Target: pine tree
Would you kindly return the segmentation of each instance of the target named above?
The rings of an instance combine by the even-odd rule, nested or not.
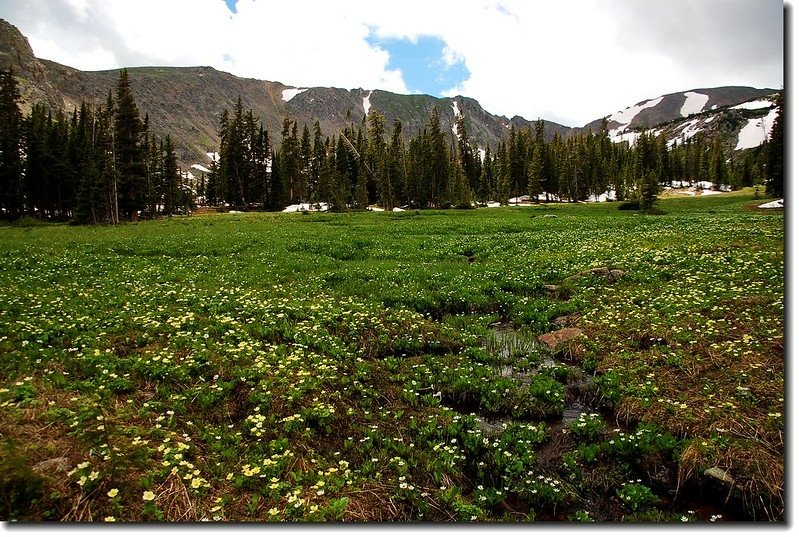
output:
[[[642,211],[647,212],[652,210],[657,198],[660,188],[655,171],[648,171],[641,177],[640,191],[640,206]]]
[[[131,90],[129,76],[127,70],[123,69],[120,74],[116,87],[116,98],[114,102],[114,146],[116,170],[119,178],[116,195],[119,212],[131,220],[137,220],[138,211],[145,208],[145,166],[141,146],[141,138],[143,127],[138,108]]]
[[[450,166],[450,181],[452,193],[451,196],[452,204],[455,208],[462,209],[469,209],[473,208],[472,203],[472,196],[461,161],[459,159],[457,154],[453,154],[453,161]]]
[[[387,157],[387,148],[384,137],[385,133],[385,117],[372,108],[368,116],[368,150],[366,158],[366,164],[370,178],[376,183],[376,188],[381,206],[388,211],[392,211],[394,204],[394,194],[391,179],[388,172]]]
[[[531,161],[527,168],[528,178],[528,193],[531,199],[537,202],[542,187],[544,176],[544,153],[546,149],[546,143],[544,137],[544,122],[540,119],[536,122],[535,129],[535,134],[532,142]]]
[[[320,184],[322,180],[321,175],[322,168],[325,164],[328,144],[328,140],[324,140],[319,119],[314,122],[313,137],[313,146],[311,162],[311,171],[310,176],[311,190],[313,194],[311,201],[318,202],[329,202],[330,188],[329,183],[324,186]]]
[[[450,160],[445,141],[444,133],[442,132],[438,110],[435,106],[430,113],[425,139],[426,145],[424,152],[426,159],[423,164],[425,173],[423,177],[429,186],[430,196],[430,202],[433,207],[444,207],[452,200],[444,200],[444,194],[448,191],[449,171],[449,164]]]
[[[298,197],[300,202],[307,202],[310,200],[313,187],[312,174],[312,148],[310,131],[306,123],[304,124],[302,134],[300,141],[299,154],[299,172]]]
[[[405,147],[402,135],[402,123],[396,118],[393,124],[390,147],[388,148],[386,169],[388,184],[393,194],[393,199],[395,204],[402,204],[402,200],[407,201],[407,177],[405,171]]]
[[[784,114],[784,90],[778,94],[777,101],[777,114],[771,131],[769,140],[766,151],[766,192],[770,195],[777,197],[784,197],[784,129],[783,120]]]
[[[481,170],[478,189],[476,194],[479,202],[486,203],[489,199],[493,191],[493,164],[490,146],[487,146],[485,152],[481,165]]]
[[[297,123],[286,117],[283,122],[283,126],[281,134],[282,138],[279,150],[280,154],[280,163],[282,167],[280,173],[283,182],[288,196],[287,200],[289,204],[294,203],[299,200],[300,189],[300,167],[299,144],[297,133]]]
[[[501,140],[497,152],[499,172],[497,188],[497,195],[500,205],[504,206],[508,205],[510,196],[510,169],[509,154],[506,143]]]
[[[176,156],[173,143],[169,134],[160,142],[160,149],[162,157],[162,177],[164,188],[164,212],[168,215],[176,214],[182,204],[181,193],[181,180],[178,168]]]
[[[271,153],[271,144],[268,132],[261,124],[253,148],[253,168],[252,193],[251,202],[261,204],[264,209],[267,209],[269,205],[269,188],[271,165],[270,159]]]
[[[0,216],[13,220],[21,217],[24,209],[22,186],[23,163],[21,155],[23,141],[22,136],[23,118],[18,106],[20,97],[12,70],[0,71]]]

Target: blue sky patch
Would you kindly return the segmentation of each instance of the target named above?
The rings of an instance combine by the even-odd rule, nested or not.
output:
[[[388,68],[401,70],[407,88],[413,93],[421,93],[436,96],[441,96],[443,92],[449,90],[458,85],[469,77],[469,72],[462,59],[448,66],[444,58],[445,43],[442,39],[432,36],[420,36],[415,43],[408,39],[380,39],[372,34],[366,39],[371,45],[380,47],[388,52],[390,56]]]
[[[224,0],[229,10],[233,13],[237,13],[236,4],[238,0]]]

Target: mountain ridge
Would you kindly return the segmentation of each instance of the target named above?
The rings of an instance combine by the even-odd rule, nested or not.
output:
[[[180,163],[185,167],[195,163],[208,163],[207,154],[219,149],[218,120],[223,109],[232,110],[239,95],[245,109],[252,109],[274,138],[280,132],[284,117],[290,117],[311,127],[317,119],[324,134],[331,135],[349,123],[360,123],[372,107],[384,115],[388,129],[395,119],[401,120],[405,137],[414,135],[426,125],[432,108],[437,107],[443,127],[452,131],[457,115],[464,114],[470,139],[481,147],[494,146],[506,136],[510,128],[533,128],[536,122],[517,115],[511,118],[492,114],[484,109],[477,100],[466,96],[440,97],[420,94],[402,95],[378,89],[320,87],[300,88],[279,82],[240,77],[208,66],[179,67],[141,66],[127,68],[131,78],[131,88],[143,115],[148,113],[153,131],[173,135]],[[70,112],[84,101],[94,105],[104,104],[122,69],[83,71],[35,56],[26,37],[12,24],[0,18],[0,68],[13,68],[20,87],[23,111],[29,110],[35,102],[45,102],[52,108]],[[752,88],[744,86],[728,86],[719,88],[700,88],[644,100],[624,110],[603,116],[581,127],[571,127],[543,119],[546,138],[551,139],[555,134],[566,136],[591,129],[597,131],[606,118],[611,139],[634,141],[635,133],[677,120],[688,105],[702,104],[695,113],[732,106],[772,94],[777,90]],[[750,119],[739,113],[738,123]]]

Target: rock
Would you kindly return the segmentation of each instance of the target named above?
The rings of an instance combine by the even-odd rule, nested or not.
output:
[[[584,335],[581,329],[575,328],[564,328],[559,330],[540,335],[537,339],[538,342],[545,345],[551,349],[555,349],[563,345],[574,341],[580,338]]]
[[[610,281],[616,281],[620,279],[626,275],[626,272],[622,270],[618,269],[610,269],[608,278],[609,277]]]
[[[573,275],[566,278],[566,280],[573,280],[590,276],[596,276],[604,278],[611,282],[615,282],[625,276],[626,272],[620,269],[611,269],[604,267],[598,267],[586,270]]]
[[[552,321],[552,325],[556,326],[563,327],[569,324],[570,320],[570,317],[566,316],[559,316]]]
[[[729,485],[734,485],[734,480],[729,473],[722,469],[717,467],[713,467],[705,470],[704,474],[709,477],[713,478],[722,482]]]
[[[32,469],[37,473],[44,475],[49,475],[57,473],[64,473],[68,472],[71,466],[68,458],[64,457],[49,459],[35,464]]]
[[[545,296],[553,298],[559,298],[561,295],[561,288],[557,285],[547,284],[542,287],[542,292]]]

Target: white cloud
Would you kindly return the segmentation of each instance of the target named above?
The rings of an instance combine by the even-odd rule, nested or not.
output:
[[[220,0],[2,0],[0,15],[19,27],[29,37],[36,55],[86,70],[138,65],[209,65],[242,76],[277,81],[294,86],[331,86],[409,92],[400,71],[390,69],[388,52],[366,41],[371,31],[379,38],[404,38],[414,40],[423,35],[440,37],[445,43],[443,65],[463,61],[471,76],[446,94],[474,97],[491,113],[553,120],[575,127],[645,99],[672,92],[726,84],[782,86],[782,46],[741,43],[726,36],[723,25],[752,29],[746,40],[755,43],[757,32],[772,33],[776,0],[762,1],[772,23],[759,25],[750,19],[759,11],[744,0],[703,0],[725,9],[723,18],[712,8],[697,9],[687,0],[662,1],[584,0],[574,2],[514,0],[409,0],[391,4],[366,0],[331,1],[239,0],[235,15]],[[690,32],[680,34],[684,18]],[[707,27],[713,31],[692,31]]]

